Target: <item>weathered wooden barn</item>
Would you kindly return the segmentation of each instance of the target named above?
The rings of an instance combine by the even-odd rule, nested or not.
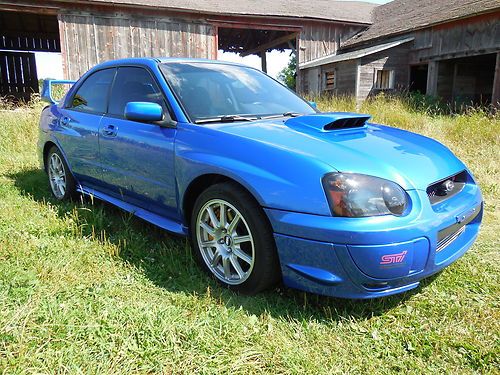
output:
[[[441,97],[450,102],[492,104],[498,105],[500,98],[500,0],[395,0],[374,9],[372,25],[343,43],[338,51],[300,64],[300,74],[305,77],[299,90],[313,93],[328,92],[339,94],[355,95],[359,101],[382,91],[405,90],[419,91],[424,94]]]
[[[265,51],[290,48],[296,51],[301,64],[336,52],[340,45],[369,24],[374,5],[356,1],[342,2],[323,0],[308,2],[296,0],[261,1],[253,0],[175,0],[88,0],[50,0],[46,1],[30,0],[0,0],[0,95],[27,97],[31,91],[37,91],[33,51],[61,52],[63,57],[63,67],[66,78],[73,79],[78,77],[90,67],[105,60],[127,57],[150,56],[178,56],[216,59],[218,50],[237,52],[243,55],[258,54],[262,57],[262,67],[266,70]]]

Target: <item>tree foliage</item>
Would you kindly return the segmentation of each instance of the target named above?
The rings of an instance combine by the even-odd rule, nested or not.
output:
[[[291,89],[294,90],[296,89],[296,70],[297,66],[296,59],[296,54],[292,53],[288,64],[286,67],[282,69],[278,75],[278,79]]]

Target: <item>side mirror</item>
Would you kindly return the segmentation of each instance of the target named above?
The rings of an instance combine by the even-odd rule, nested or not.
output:
[[[132,121],[145,122],[149,122],[162,121],[164,116],[163,109],[159,104],[150,102],[127,102],[124,113],[125,118]]]
[[[314,108],[316,109],[317,107],[317,103],[313,101],[308,101],[309,105]]]

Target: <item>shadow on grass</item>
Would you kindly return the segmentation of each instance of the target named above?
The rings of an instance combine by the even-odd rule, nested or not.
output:
[[[418,292],[419,288],[399,295],[370,300],[345,300],[305,293],[280,286],[274,289],[255,296],[242,296],[220,286],[199,269],[191,257],[189,245],[186,239],[174,236],[109,204],[84,198],[79,201],[67,202],[59,202],[52,198],[49,189],[46,175],[42,170],[32,169],[10,175],[21,194],[40,202],[49,202],[56,208],[58,216],[63,217],[78,211],[77,223],[81,229],[80,236],[87,237],[93,234],[105,234],[106,241],[116,245],[120,250],[118,256],[144,273],[154,284],[171,292],[204,295],[209,291],[211,296],[227,306],[236,309],[242,307],[247,313],[257,315],[267,313],[273,316],[288,319],[344,320],[350,318],[362,320],[379,315],[395,307]],[[431,276],[420,284],[423,288],[436,278]]]

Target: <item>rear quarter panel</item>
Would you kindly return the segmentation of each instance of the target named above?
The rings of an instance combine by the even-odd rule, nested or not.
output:
[[[49,141],[53,143],[57,144],[57,140],[53,137],[51,131],[56,127],[59,120],[60,114],[57,105],[49,105],[44,107],[42,111],[40,116],[39,127],[39,135],[37,145],[38,156],[40,167],[44,169],[44,150],[45,146]]]

